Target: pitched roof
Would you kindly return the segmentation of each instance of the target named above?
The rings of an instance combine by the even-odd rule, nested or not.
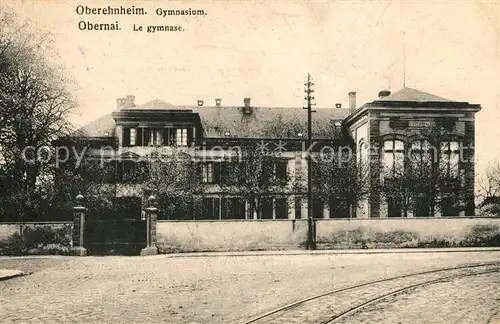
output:
[[[245,114],[242,106],[176,106],[164,101],[157,99],[134,107],[133,109],[156,110],[191,110],[194,114],[198,112],[206,137],[223,137],[227,131],[231,137],[256,138],[263,137],[276,137],[291,138],[296,137],[298,133],[307,134],[307,113],[303,108],[275,107],[252,107],[252,114]],[[349,108],[317,108],[312,121],[313,135],[317,137],[326,136],[335,128],[334,122],[342,120],[349,115]],[[81,136],[106,136],[114,136],[115,122],[112,116],[109,114],[80,128]]]
[[[134,109],[139,109],[143,108],[150,109],[175,109],[175,105],[172,104],[167,102],[160,99],[155,99],[153,100],[148,102],[134,107]]]
[[[384,97],[375,101],[395,101],[416,102],[453,102],[451,100],[411,88],[406,87],[386,97]]]
[[[109,137],[115,136],[115,127],[116,125],[111,113],[99,118],[82,127],[76,131],[74,135],[81,136],[95,137],[106,136],[111,136]]]

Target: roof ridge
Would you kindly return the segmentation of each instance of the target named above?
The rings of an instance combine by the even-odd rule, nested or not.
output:
[[[420,102],[430,102],[434,101],[443,102],[454,102],[452,100],[430,93],[424,91],[409,87],[403,87],[403,88],[393,93],[386,97],[376,100],[377,101],[397,101]]]

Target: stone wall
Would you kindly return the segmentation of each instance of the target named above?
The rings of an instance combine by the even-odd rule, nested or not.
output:
[[[157,243],[160,253],[180,252],[225,251],[264,250],[304,249],[307,241],[307,220],[233,220],[229,221],[157,221]]]
[[[25,222],[23,223],[0,223],[0,255],[18,255],[41,254],[69,254],[72,246],[72,236],[73,222]]]
[[[380,248],[431,247],[454,247],[477,246],[500,246],[500,218],[472,218],[461,217],[457,218],[405,218],[353,219],[328,219],[316,220],[316,239],[318,249]]]

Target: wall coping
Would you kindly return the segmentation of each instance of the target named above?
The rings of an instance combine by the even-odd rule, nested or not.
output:
[[[240,219],[226,219],[222,220],[157,220],[157,223],[179,223],[183,222],[190,223],[213,223],[234,222],[285,222],[302,221],[306,222],[308,220],[306,219],[244,219],[246,220]]]
[[[314,219],[316,221],[374,221],[397,220],[403,220],[407,221],[418,220],[448,220],[471,219],[500,219],[500,217],[476,216],[457,216],[453,217],[389,217],[379,218],[375,217],[371,218],[332,218],[326,219],[322,218]]]
[[[500,217],[474,216],[458,216],[456,217],[415,217],[407,218],[403,217],[377,218],[327,218],[329,219],[320,218],[312,219],[316,222],[319,221],[333,222],[340,221],[338,222],[353,221],[357,222],[372,221],[400,220],[404,221],[425,220],[434,220],[438,221],[447,220],[478,219],[500,219]],[[237,219],[225,219],[223,220],[157,220],[158,223],[214,223],[235,222],[239,223],[248,222],[292,222],[296,221],[303,222],[307,222],[307,219]]]
[[[36,224],[42,225],[61,224],[73,224],[73,221],[38,221],[40,222],[32,221],[27,221],[25,222],[0,222],[0,226],[3,225],[38,225]]]

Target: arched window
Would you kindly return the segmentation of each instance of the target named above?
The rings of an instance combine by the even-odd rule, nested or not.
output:
[[[446,141],[441,143],[440,165],[440,172],[444,177],[453,179],[458,178],[459,174],[460,164],[460,142],[456,141]]]
[[[383,162],[384,172],[386,176],[392,177],[397,175],[404,170],[404,141],[395,139],[392,139],[384,141],[383,158]]]
[[[411,152],[410,156],[413,163],[416,164],[424,164],[432,162],[433,158],[433,152],[432,147],[429,141],[424,139],[420,139],[420,140],[413,141],[411,145]]]
[[[367,157],[367,147],[366,143],[362,140],[359,144],[359,150],[358,154],[359,158],[358,160],[360,163],[364,163]]]

